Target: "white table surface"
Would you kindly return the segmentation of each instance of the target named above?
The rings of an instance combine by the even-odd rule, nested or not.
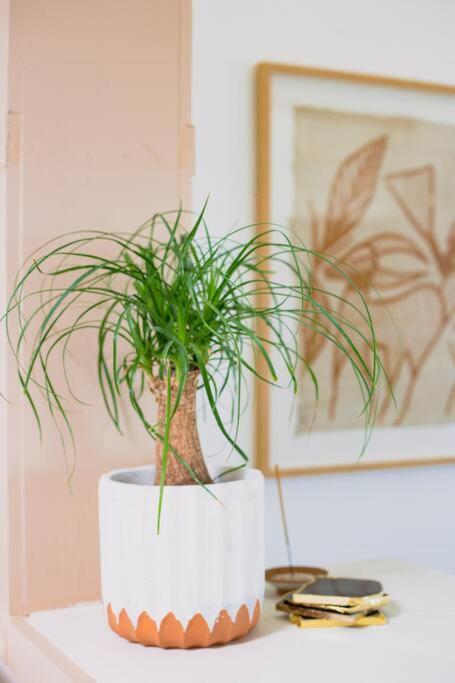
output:
[[[307,681],[313,683],[455,683],[455,576],[438,571],[390,560],[357,563],[329,569],[333,575],[379,579],[392,598],[392,603],[386,609],[390,621],[387,625],[364,628],[299,629],[274,610],[275,596],[266,598],[260,623],[250,635],[241,640],[225,646],[193,650],[163,650],[132,644],[118,637],[107,628],[103,608],[100,604],[83,605],[61,610],[35,613],[28,618],[30,623],[99,683],[140,683],[186,681],[202,683],[214,683]]]

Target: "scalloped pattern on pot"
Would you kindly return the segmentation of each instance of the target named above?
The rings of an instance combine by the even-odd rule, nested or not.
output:
[[[145,611],[141,613],[135,628],[124,608],[121,610],[117,618],[110,604],[107,608],[108,622],[112,630],[125,639],[147,646],[155,646],[165,648],[184,648],[205,647],[226,643],[244,636],[257,624],[260,616],[260,604],[257,600],[251,617],[245,604],[240,607],[233,622],[227,610],[221,610],[211,630],[203,616],[199,613],[195,614],[189,621],[185,630],[172,612],[168,613],[162,620],[158,628],[156,623]]]

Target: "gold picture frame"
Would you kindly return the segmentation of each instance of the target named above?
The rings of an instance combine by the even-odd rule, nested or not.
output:
[[[387,77],[337,71],[276,63],[259,63],[256,69],[256,220],[258,224],[258,231],[262,231],[261,224],[268,223],[273,220],[271,208],[272,120],[272,79],[277,76],[298,76],[310,79],[319,79],[367,86],[409,90],[427,94],[446,95],[455,98],[455,87],[443,84],[431,83]],[[270,455],[270,385],[256,379],[254,395],[254,453],[256,466],[267,476],[273,476],[275,472]],[[339,472],[455,463],[455,454],[439,456],[433,456],[383,461],[368,462],[368,458],[357,464],[324,464],[312,466],[280,466],[282,475],[310,475]],[[258,370],[262,373],[265,369],[265,359],[259,354],[256,360]],[[262,294],[259,298],[259,305],[266,305]],[[266,331],[263,325],[260,332],[266,337]]]

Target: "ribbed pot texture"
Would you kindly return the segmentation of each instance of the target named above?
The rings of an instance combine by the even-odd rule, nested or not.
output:
[[[207,486],[211,495],[200,486],[166,486],[160,532],[156,533],[157,513],[161,487],[155,485],[154,466],[109,472],[101,478],[99,491],[100,551],[103,600],[111,628],[119,635],[131,641],[153,646],[186,648],[211,646],[231,641],[244,635],[254,627],[259,617],[264,587],[264,513],[263,476],[259,471],[247,468],[219,477],[224,471],[220,468],[213,468],[212,475],[218,482]]]
[[[167,485],[178,485],[197,484],[191,473],[175,456],[175,451],[186,463],[201,483],[208,484],[212,481],[209,474],[202,454],[197,427],[196,404],[196,396],[199,371],[193,371],[189,373],[179,406],[171,421],[169,439],[169,447],[165,483]],[[157,401],[158,413],[158,428],[164,436],[165,424],[167,389],[166,381],[155,377],[149,377],[149,386]],[[162,440],[156,440],[155,455],[156,473],[155,484],[157,485],[161,482],[163,444]],[[175,378],[171,379],[171,406],[174,405],[177,394],[177,387]]]

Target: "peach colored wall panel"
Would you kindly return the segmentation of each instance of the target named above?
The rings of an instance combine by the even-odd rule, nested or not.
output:
[[[135,228],[155,211],[176,207],[181,198],[188,203],[191,160],[189,114],[190,6],[188,0],[92,0],[13,0],[11,7],[9,88],[10,130],[10,155],[8,161],[8,222],[7,243],[9,287],[23,259],[46,240],[72,230],[92,228],[124,231]],[[151,463],[154,448],[133,417],[126,415],[124,439],[118,435],[106,416],[97,388],[93,339],[81,339],[75,354],[76,386],[93,408],[75,405],[70,414],[77,441],[77,469],[72,481],[73,497],[66,483],[65,457],[50,418],[44,420],[45,436],[40,444],[31,412],[19,394],[11,356],[7,383],[10,429],[8,450],[10,495],[12,611],[16,615],[99,597],[99,571],[97,517],[97,485],[100,474],[112,468]]]

